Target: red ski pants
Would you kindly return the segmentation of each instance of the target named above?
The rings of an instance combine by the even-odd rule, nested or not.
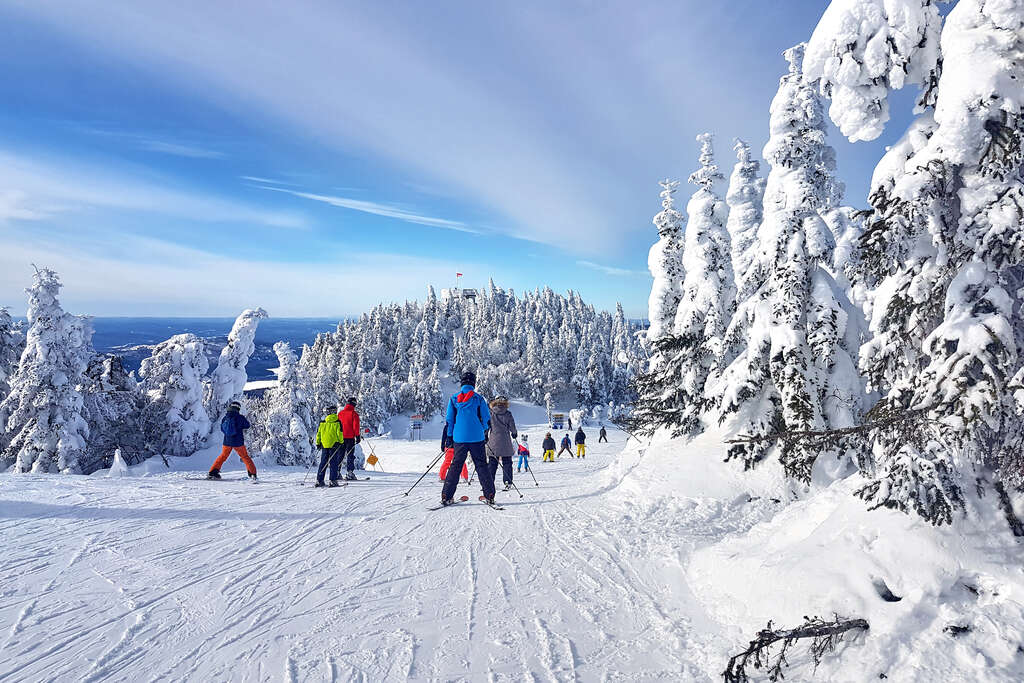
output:
[[[232,447],[224,445],[222,449],[221,453],[212,466],[210,470],[219,470],[228,458],[232,450],[236,451],[246,468],[249,474],[256,474],[256,468],[254,463],[250,457],[245,446]]]

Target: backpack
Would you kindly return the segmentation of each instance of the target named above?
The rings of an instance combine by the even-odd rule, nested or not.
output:
[[[238,434],[236,419],[235,421],[230,414],[224,417],[221,424],[221,431],[227,436],[234,436]]]

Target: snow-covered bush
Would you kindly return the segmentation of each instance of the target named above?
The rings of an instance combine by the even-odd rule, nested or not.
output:
[[[258,450],[270,455],[279,465],[309,465],[314,457],[312,449],[319,418],[312,413],[312,385],[305,369],[298,363],[298,358],[288,343],[281,341],[273,345],[278,361],[278,386],[267,391],[259,404],[249,415],[253,428],[249,438]]]
[[[116,450],[120,450],[122,457],[133,463],[146,457],[145,438],[141,420],[145,401],[136,381],[124,368],[120,357],[112,355],[106,356],[96,355],[87,368],[84,390],[85,415],[89,426],[86,455],[81,459],[81,471],[87,474],[106,466]]]
[[[56,273],[46,268],[34,270],[33,284],[28,290],[26,346],[16,370],[10,378],[11,390],[0,405],[0,415],[7,417],[2,442],[2,462],[6,465],[14,463],[16,472],[47,472],[77,473],[81,471],[81,460],[85,452],[89,431],[84,415],[82,388],[86,381],[85,372],[94,353],[91,346],[92,327],[90,319],[67,314],[62,308],[58,299],[62,283]]]
[[[193,334],[181,334],[170,338],[155,347],[150,357],[143,360],[140,371],[142,386],[148,400],[143,416],[143,427],[149,451],[179,456],[189,455],[199,449],[203,441],[211,432],[209,416],[204,405],[204,390],[203,379],[209,368],[204,342]]]

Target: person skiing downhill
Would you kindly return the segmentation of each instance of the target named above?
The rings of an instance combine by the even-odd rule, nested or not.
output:
[[[551,433],[552,432],[547,432],[542,443],[543,453],[542,462],[553,461],[555,460],[555,451],[556,445]]]
[[[608,443],[607,431],[603,424],[600,425],[599,438],[599,443],[604,442]]]
[[[586,436],[581,426],[579,426],[575,435],[575,442],[577,449],[576,457],[585,458],[585,451],[586,453],[585,444]]]
[[[445,480],[452,461],[454,457],[454,446],[448,435],[448,425],[446,422],[442,430],[441,443],[441,449],[444,454],[444,458],[439,473],[439,477],[441,481]],[[467,483],[469,479],[468,465],[464,464],[461,475]]]
[[[339,411],[337,416],[342,428],[343,436],[343,454],[346,459],[346,471],[345,480],[351,481],[356,480],[354,457],[356,444],[361,442],[359,413],[354,409],[357,401],[355,397],[350,397],[343,408]]]
[[[315,487],[324,487],[325,470],[330,467],[329,487],[338,487],[340,461],[344,450],[344,439],[342,427],[339,421],[337,413],[333,412],[326,416],[319,424],[316,435],[316,446],[321,449],[321,457]],[[338,405],[339,411],[343,407]]]
[[[221,423],[221,430],[224,435],[222,451],[208,472],[208,479],[221,479],[220,469],[226,461],[233,449],[238,454],[246,468],[249,479],[257,480],[257,471],[254,463],[250,457],[244,444],[244,430],[250,428],[250,423],[240,412],[241,404],[235,400],[229,404],[227,411]]]
[[[499,462],[503,472],[503,480],[505,491],[509,489],[513,484],[512,461],[515,451],[513,440],[518,438],[518,433],[514,417],[509,410],[509,400],[502,395],[492,400],[489,405],[491,410],[491,422],[487,441],[488,461],[492,480],[496,480],[496,474]]]
[[[446,409],[447,433],[454,443],[454,456],[447,474],[440,501],[443,506],[451,505],[458,482],[459,474],[468,457],[472,457],[476,470],[479,475],[484,501],[493,506],[495,491],[494,483],[489,473],[485,448],[491,416],[486,400],[475,392],[476,375],[468,370],[461,375],[461,390],[450,398]]]
[[[528,434],[522,434],[522,443],[518,444],[518,453],[519,457],[517,465],[517,472],[525,471],[529,472],[529,460],[530,452],[528,446]]]
[[[560,448],[556,457],[560,457],[563,452],[567,452],[571,458],[572,456],[572,442],[568,433],[566,433],[560,443]]]

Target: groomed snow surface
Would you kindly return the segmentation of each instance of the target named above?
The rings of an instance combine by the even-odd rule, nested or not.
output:
[[[260,484],[246,483],[235,455],[221,482],[188,480],[208,467],[212,452],[172,461],[170,472],[159,460],[91,476],[0,475],[0,625],[0,681],[324,681],[471,680],[476,681],[719,680],[726,663],[771,618],[781,627],[797,626],[805,615],[864,617],[872,629],[845,643],[814,671],[799,644],[790,652],[786,680],[895,681],[1007,681],[1024,679],[1021,551],[997,513],[974,514],[955,528],[934,529],[898,512],[867,512],[846,481],[787,506],[785,487],[770,464],[751,475],[721,461],[721,437],[710,433],[690,443],[660,437],[643,445],[610,428],[611,444],[597,444],[597,428],[588,427],[588,457],[542,464],[539,449],[544,426],[528,428],[538,488],[526,473],[515,476],[522,495],[498,492],[503,512],[476,503],[479,488],[459,486],[472,502],[432,513],[441,486],[433,473],[407,498],[402,495],[435,456],[435,441],[374,440],[374,448],[387,472],[336,490],[302,487],[303,470],[262,467]],[[878,593],[883,582],[901,601],[887,603]],[[943,629],[955,625],[971,629],[956,637]]]

